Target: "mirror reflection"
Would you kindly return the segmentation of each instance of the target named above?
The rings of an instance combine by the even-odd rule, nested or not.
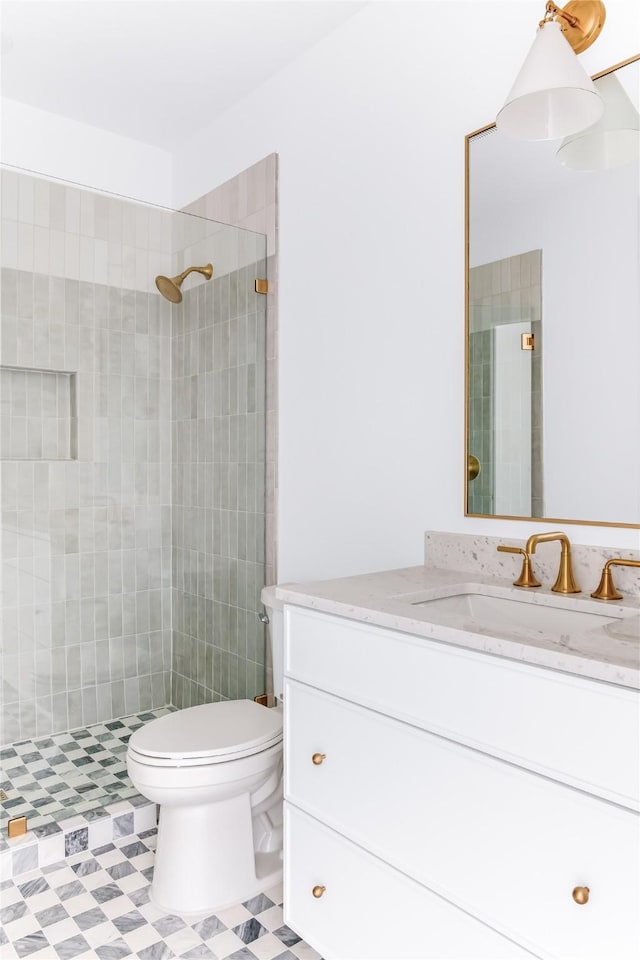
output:
[[[491,127],[467,138],[468,214],[467,395],[467,514],[640,526],[640,291],[638,126],[625,135],[627,152],[600,136],[597,147],[566,141],[525,142],[508,139]],[[628,127],[639,114],[640,57],[606,74],[608,87],[617,86],[624,92],[624,122]]]

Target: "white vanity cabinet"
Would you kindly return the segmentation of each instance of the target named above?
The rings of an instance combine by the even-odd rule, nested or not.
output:
[[[285,916],[288,924],[329,960],[517,958],[531,956],[563,960],[635,960],[640,955],[639,704],[636,691],[444,644],[298,607],[285,607]],[[586,904],[574,900],[577,889],[589,888]]]

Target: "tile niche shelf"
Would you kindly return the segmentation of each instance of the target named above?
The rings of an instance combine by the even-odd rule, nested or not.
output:
[[[67,371],[9,366],[0,366],[0,395],[1,411],[0,460],[70,460],[77,459],[76,373]]]

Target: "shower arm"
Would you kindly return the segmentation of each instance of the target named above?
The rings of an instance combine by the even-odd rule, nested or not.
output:
[[[211,266],[209,265],[202,267],[195,267],[193,266],[186,269],[179,275],[173,279],[177,286],[180,286],[186,277],[193,272],[197,272],[210,279],[212,273]]]

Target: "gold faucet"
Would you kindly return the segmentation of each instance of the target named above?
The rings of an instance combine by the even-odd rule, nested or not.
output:
[[[613,578],[610,567],[616,565],[635,567],[640,567],[640,560],[627,560],[620,558],[614,558],[607,561],[603,568],[600,583],[597,589],[590,595],[594,598],[602,600],[616,600],[623,599],[623,595],[616,589]]]
[[[580,588],[575,581],[572,570],[571,547],[568,537],[562,532],[552,532],[548,533],[536,534],[529,537],[524,550],[528,554],[534,554],[539,543],[554,541],[560,541],[561,548],[560,564],[557,579],[551,590],[558,593],[568,594],[580,592]]]

